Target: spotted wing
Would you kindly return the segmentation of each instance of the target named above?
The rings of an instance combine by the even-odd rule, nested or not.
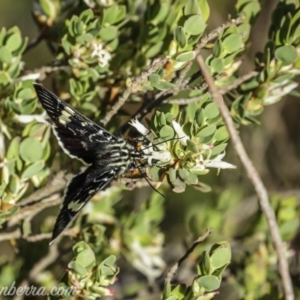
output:
[[[118,173],[118,169],[112,169],[107,167],[92,165],[83,172],[73,178],[70,182],[66,188],[63,202],[53,230],[52,237],[50,245],[56,237],[64,230],[71,221],[90,199],[100,190],[104,188],[107,184],[111,182]]]
[[[96,153],[108,143],[116,139],[115,137],[98,125],[78,112],[76,110],[60,99],[57,96],[38,84],[34,84],[37,95],[43,107],[52,121],[53,125],[53,129],[60,145],[67,154],[72,157],[81,160],[89,165],[94,162]]]

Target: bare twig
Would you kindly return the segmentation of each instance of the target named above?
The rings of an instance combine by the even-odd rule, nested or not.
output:
[[[29,43],[28,44],[24,51],[24,53],[28,52],[31,49],[38,45],[44,38],[45,34],[45,30],[43,30],[40,34]]]
[[[60,194],[57,193],[45,198],[45,202],[40,202],[33,205],[30,205],[23,208],[18,212],[14,215],[11,218],[8,222],[8,227],[11,227],[15,225],[21,220],[28,218],[31,218],[45,208],[57,205],[61,203],[61,198]]]
[[[221,95],[216,88],[213,80],[206,67],[202,57],[198,56],[197,61],[202,71],[202,73],[209,87],[211,94],[219,108],[224,121],[226,125],[236,152],[246,170],[247,174],[253,185],[258,197],[261,208],[266,217],[268,223],[271,236],[277,254],[279,265],[279,271],[281,275],[285,297],[286,300],[292,300],[295,298],[290,277],[287,260],[284,249],[285,249],[281,238],[276,220],[275,214],[270,204],[266,189],[260,177],[252,163],[243,145],[238,133],[235,128],[233,121]]]
[[[144,72],[139,76],[134,79],[133,79],[131,84],[123,93],[118,99],[116,103],[115,103],[110,111],[106,114],[105,118],[101,121],[103,125],[106,125],[124,104],[128,98],[141,84],[147,80],[148,76],[154,73],[168,61],[167,57],[159,59],[158,60],[151,64],[151,66]]]
[[[59,71],[60,70],[70,70],[71,68],[70,66],[66,65],[62,65],[58,66],[44,66],[40,68],[33,70],[32,70],[26,74],[15,79],[15,82],[20,82],[28,80],[36,80],[43,81],[48,75],[48,74]]]
[[[205,233],[196,240],[195,240],[193,244],[186,252],[170,269],[167,274],[165,279],[165,283],[170,283],[177,270],[179,267],[183,262],[194,250],[197,246],[199,244],[205,240],[211,232],[213,230],[209,228],[210,229],[207,229]]]
[[[29,242],[35,242],[40,241],[45,239],[49,239],[52,237],[52,233],[42,233],[34,235],[28,236],[23,236],[20,228],[17,228],[17,229],[9,233],[4,233],[0,234],[0,242],[16,239],[23,239]],[[73,230],[72,229],[68,229],[64,231],[63,231],[61,235],[63,236],[68,235],[72,235]]]
[[[67,181],[74,175],[68,174],[65,173],[67,172],[61,171],[55,175],[52,180],[48,184],[32,193],[27,197],[19,201],[18,204],[20,206],[25,206],[29,204],[31,204],[38,201],[43,198],[48,197],[52,194],[60,191],[64,189],[67,183]]]

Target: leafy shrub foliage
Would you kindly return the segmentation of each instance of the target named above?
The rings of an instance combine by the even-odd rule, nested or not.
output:
[[[236,126],[259,124],[258,117],[266,107],[279,101],[287,94],[294,93],[297,86],[296,75],[300,74],[300,16],[299,1],[279,1],[273,12],[267,41],[262,52],[256,54],[252,71],[241,76],[240,67],[249,44],[250,33],[261,11],[261,2],[252,0],[236,0],[234,17],[216,29],[208,29],[207,23],[211,16],[211,9],[207,0],[163,1],[34,0],[33,17],[39,30],[39,37],[30,43],[17,27],[0,29],[0,151],[1,165],[0,208],[1,240],[4,249],[15,249],[14,262],[7,265],[7,252],[0,256],[0,280],[3,286],[10,286],[14,281],[46,287],[60,286],[66,293],[60,296],[65,299],[85,298],[90,299],[115,294],[116,299],[151,299],[150,285],[155,299],[173,300],[186,299],[282,299],[282,290],[276,267],[276,259],[264,217],[256,206],[247,212],[246,192],[241,186],[229,184],[220,191],[212,179],[211,168],[222,169],[222,173],[233,172],[234,165],[223,160],[230,138],[218,108],[211,96],[195,61],[196,55],[203,54],[207,66],[227,104]],[[142,178],[128,179],[120,178],[108,188],[95,196],[72,225],[56,243],[49,248],[47,243],[56,215],[50,208],[61,203],[64,188],[71,173],[79,172],[82,166],[62,152],[51,132],[47,117],[36,97],[32,84],[37,81],[49,86],[61,98],[112,133],[137,136],[140,123],[135,119],[143,120],[160,150],[168,154],[168,159],[152,165],[147,171],[148,180],[165,195],[166,199],[159,194],[144,187],[149,184]],[[288,249],[299,228],[299,205],[295,197],[274,195],[271,200],[286,247],[287,255],[292,255]],[[53,61],[34,70],[26,69],[24,53],[30,56],[32,49],[41,41],[45,41]],[[187,249],[209,227],[214,227],[210,239],[196,243],[190,252],[179,248],[184,241]],[[177,260],[178,276],[166,272]],[[299,280],[295,285],[295,292],[300,295]],[[236,217],[243,210],[243,219]]]

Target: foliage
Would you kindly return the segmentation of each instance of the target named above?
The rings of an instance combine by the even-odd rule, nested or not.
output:
[[[281,299],[282,294],[276,269],[276,260],[265,219],[257,208],[247,211],[248,202],[240,200],[249,195],[238,185],[223,187],[221,193],[214,185],[210,168],[229,169],[236,167],[222,160],[229,141],[229,136],[218,109],[210,95],[194,61],[201,50],[205,53],[206,63],[227,103],[236,126],[259,124],[258,118],[266,106],[274,104],[290,93],[296,94],[296,75],[300,75],[300,17],[299,0],[279,1],[273,13],[267,41],[262,53],[257,53],[253,62],[254,72],[249,76],[241,76],[239,72],[244,54],[248,48],[250,34],[261,10],[261,2],[252,0],[237,0],[235,6],[235,18],[215,30],[208,30],[208,21],[213,13],[207,0],[169,1],[137,1],[57,0],[34,0],[33,16],[40,33],[39,39],[46,42],[53,61],[37,70],[25,70],[25,51],[29,54],[36,45],[23,36],[18,27],[0,29],[0,156],[1,160],[0,223],[3,228],[15,229],[11,234],[12,245],[19,253],[17,262],[9,268],[5,265],[5,255],[0,256],[0,282],[7,284],[24,279],[49,289],[60,282],[58,269],[67,273],[61,284],[63,289],[74,288],[78,294],[94,299],[98,296],[112,295],[115,285],[121,290],[118,296],[124,299],[147,289],[148,284],[155,285],[166,269],[168,254],[164,252],[164,245],[172,240],[168,235],[176,234],[175,243],[191,243],[209,227],[213,227],[212,243],[197,247],[188,259],[197,270],[189,270],[190,276],[180,282],[179,276],[176,283],[165,282],[156,299],[217,299],[223,276],[231,291],[244,299]],[[73,247],[74,258],[62,257],[52,266],[47,266],[37,274],[27,276],[28,268],[32,268],[47,254],[46,241],[40,241],[52,230],[55,214],[43,208],[58,204],[64,185],[49,188],[55,174],[62,170],[68,173],[79,172],[80,165],[63,154],[51,132],[46,116],[37,100],[32,83],[40,78],[47,78],[42,84],[52,84],[56,94],[93,120],[105,123],[105,128],[112,132],[128,131],[132,136],[141,128],[137,121],[132,121],[130,131],[127,120],[136,117],[140,119],[149,113],[153,113],[146,121],[153,140],[168,159],[149,168],[146,175],[167,194],[167,202],[159,194],[145,190],[128,191],[130,184],[122,177],[119,183],[96,195],[79,216],[58,250],[70,253]],[[299,228],[299,205],[294,196],[274,195],[271,200],[287,251]],[[136,278],[127,284],[116,282],[117,277],[123,279],[122,264],[126,273],[133,268],[145,276],[147,281]],[[127,104],[139,109],[137,115],[126,109]],[[167,222],[176,226],[173,232],[163,227]],[[28,245],[31,240],[32,255],[27,261]],[[113,115],[114,106],[126,103],[123,107]],[[131,184],[138,186],[143,180],[137,177]],[[178,261],[180,254],[175,250],[175,256],[168,260]],[[295,291],[300,294],[300,283],[296,282]],[[70,235],[76,243],[72,248]],[[166,210],[166,205],[174,206],[171,210]],[[210,192],[206,197],[199,192]]]

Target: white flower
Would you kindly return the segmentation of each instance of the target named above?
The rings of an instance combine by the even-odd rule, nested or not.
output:
[[[151,143],[148,145],[142,145],[141,149],[147,156],[148,165],[152,166],[154,164],[162,166],[165,165],[171,161],[172,157],[171,153],[170,152],[167,148],[165,143],[158,143],[156,146],[153,142],[154,136],[152,132],[136,119],[132,119],[129,123],[131,126],[135,127],[138,132],[144,137],[148,139]]]
[[[99,65],[102,67],[104,67],[109,64],[108,63],[111,58],[111,54],[106,50],[104,49],[102,44],[100,43],[94,43],[96,42],[92,43],[93,50],[91,54],[91,57],[97,57]]]
[[[142,135],[148,138],[149,139],[148,135],[151,133],[150,130],[149,130],[141,123],[136,119],[131,119],[133,120],[130,120],[129,124],[137,129],[138,132]]]
[[[174,120],[172,120],[172,124],[175,131],[180,140],[180,143],[185,146],[187,145],[187,140],[191,139],[186,135],[183,130],[179,123],[178,123]]]
[[[223,152],[213,159],[206,159],[204,160],[202,155],[200,154],[198,159],[196,161],[196,165],[194,168],[194,169],[199,170],[204,170],[207,168],[227,169],[235,169],[236,167],[236,166],[226,162],[222,161],[222,159],[225,155],[225,152]]]
[[[158,235],[154,241],[151,245],[143,246],[141,245],[140,241],[136,240],[130,245],[131,249],[132,263],[134,267],[146,276],[151,283],[155,278],[160,276],[165,268],[165,263],[161,256],[163,237],[162,235]]]

